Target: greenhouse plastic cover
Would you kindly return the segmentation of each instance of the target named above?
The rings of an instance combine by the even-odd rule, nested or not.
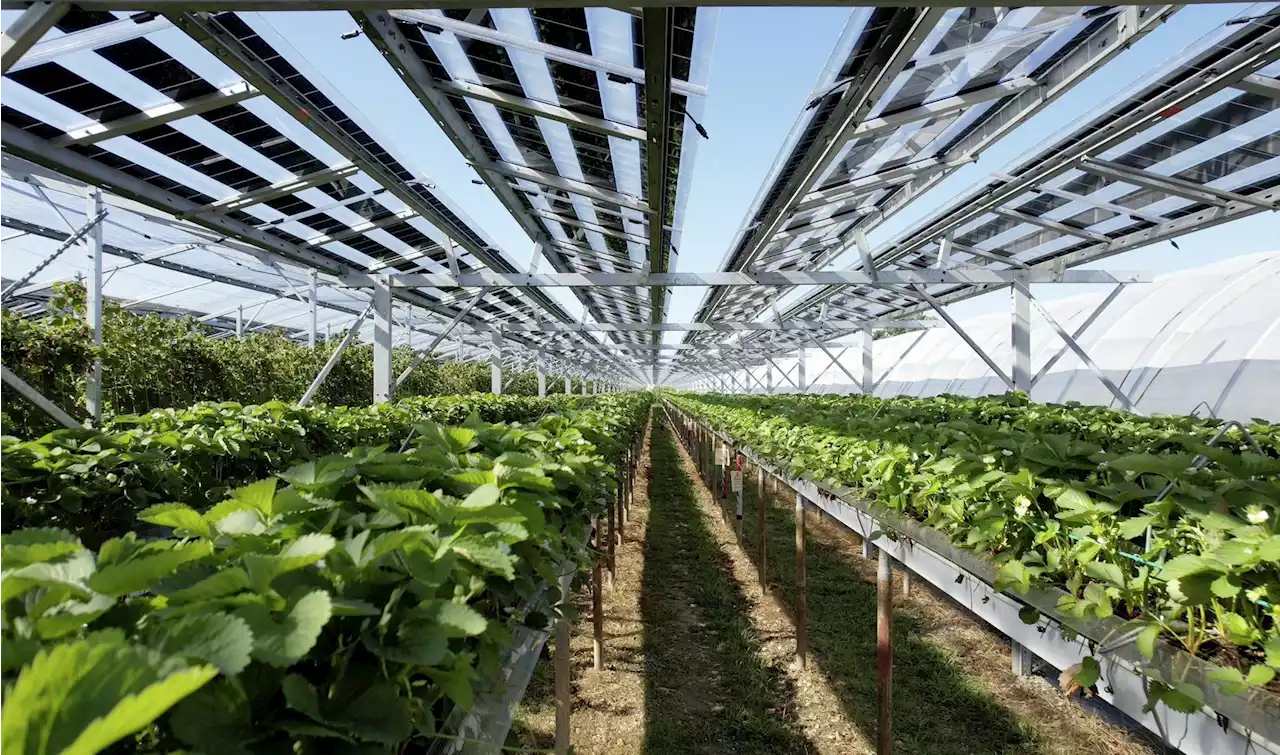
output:
[[[1140,413],[1212,414],[1225,419],[1280,421],[1280,296],[1280,251],[1239,257],[1209,266],[1165,275],[1148,284],[1129,285],[1077,339],[1081,347],[1132,400]],[[974,396],[1005,393],[1006,386],[950,328],[938,328],[876,340],[874,350],[876,396],[929,396],[947,393]],[[1117,401],[1079,358],[1068,350],[1031,391],[1033,400],[1116,406]],[[1006,311],[960,321],[963,327],[999,365],[1011,364],[1011,318]],[[1074,332],[1107,295],[1101,293],[1075,296],[1043,303],[1067,332]],[[1032,375],[1066,346],[1039,313],[1032,312]],[[818,393],[857,393],[839,369],[829,369],[809,390]],[[808,374],[817,376],[830,365],[830,359],[820,353],[805,360]],[[840,362],[855,375],[860,368],[861,350],[851,348]]]

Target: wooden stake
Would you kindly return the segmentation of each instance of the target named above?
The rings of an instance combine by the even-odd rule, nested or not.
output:
[[[560,755],[568,755],[570,747],[571,673],[570,627],[568,620],[564,618],[564,613],[570,603],[567,588],[560,598],[560,616],[557,620],[556,627],[554,672],[555,700],[554,704],[556,717],[555,728],[555,754]]]
[[[805,668],[807,664],[807,587],[805,545],[805,499],[798,491],[796,495],[795,516],[796,525],[795,536],[796,566],[796,659],[800,668]]]
[[[758,519],[758,560],[759,582],[763,593],[767,593],[767,550],[765,476],[764,468],[757,466],[757,475]]]
[[[902,574],[902,596],[905,598],[910,597],[912,582],[912,572],[904,566]]]
[[[598,517],[593,519],[594,537],[594,546],[597,552],[593,561],[592,584],[593,638],[594,668],[598,671],[603,669],[603,622],[601,581],[602,577],[601,560],[599,554],[602,544],[600,523]]]
[[[736,464],[737,485],[736,496],[736,534],[739,547],[744,546],[744,511],[743,504],[745,481],[742,476],[743,474],[743,456],[739,454],[735,458]]]
[[[612,501],[608,507],[607,516],[607,546],[608,560],[609,582],[611,589],[616,575],[615,523],[615,510]]]
[[[878,713],[877,736],[877,755],[891,755],[893,746],[892,719],[892,672],[893,660],[892,637],[892,602],[893,586],[890,556],[884,548],[879,548],[877,576],[877,709]]]

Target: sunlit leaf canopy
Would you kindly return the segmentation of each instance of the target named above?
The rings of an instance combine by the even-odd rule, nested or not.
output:
[[[871,249],[861,238],[1073,87],[1104,70],[1116,54],[1177,13],[1177,5],[998,8],[856,8],[719,269],[750,272],[819,270],[854,252],[880,271],[978,267],[999,270],[1071,267],[1276,206],[1280,20],[1271,3],[1251,6],[1127,90],[1041,145],[1005,174],[995,174],[887,243]],[[6,287],[70,237],[86,218],[85,184],[105,186],[106,294],[138,308],[194,314],[219,331],[275,329],[305,340],[314,272],[321,330],[342,334],[370,305],[369,291],[338,285],[345,273],[526,272],[531,250],[499,247],[299,54],[266,14],[239,12],[134,13],[73,8],[5,76],[3,120],[5,234],[25,241],[6,245]],[[382,75],[407,86],[537,247],[551,272],[664,272],[674,269],[705,95],[716,11],[689,7],[661,10],[507,8],[352,12],[356,27],[389,62]],[[723,287],[710,289],[696,317],[699,322],[894,318],[984,292],[989,285],[949,283],[916,288],[849,285],[829,288]],[[511,343],[601,365],[642,380],[677,376],[712,357],[703,347],[754,341],[748,359],[781,354],[811,341],[800,333],[691,333],[673,354],[626,350],[662,340],[655,333],[509,333]],[[488,289],[447,343],[464,356],[488,348],[493,327],[572,321],[575,317],[543,289]],[[471,302],[476,292],[460,288],[396,288],[397,341],[425,345]],[[570,289],[583,305],[582,318],[607,323],[639,323],[666,318],[666,292],[660,288],[599,286]],[[35,314],[52,281],[74,278],[79,265],[65,254],[20,287],[11,306]]]

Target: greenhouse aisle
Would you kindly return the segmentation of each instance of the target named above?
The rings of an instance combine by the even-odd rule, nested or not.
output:
[[[617,550],[616,583],[604,586],[605,669],[593,671],[589,596],[579,596],[581,617],[574,629],[572,744],[578,755],[673,755],[677,753],[803,753],[869,755],[875,751],[875,565],[861,560],[855,539],[834,523],[811,516],[807,539],[811,654],[807,670],[795,667],[791,605],[783,599],[794,594],[794,501],[787,490],[767,491],[770,596],[760,594],[754,556],[758,533],[754,516],[746,517],[744,552],[719,504],[697,480],[695,468],[660,411],[655,416],[624,541]],[[1157,752],[1143,737],[1110,726],[1062,696],[1041,678],[1021,679],[1011,675],[1007,645],[935,594],[916,585],[910,597],[895,597],[895,752],[964,755],[975,753],[1138,755]],[[543,664],[508,744],[541,753],[553,744],[554,721],[548,663]],[[754,485],[746,485],[746,511],[755,512]]]

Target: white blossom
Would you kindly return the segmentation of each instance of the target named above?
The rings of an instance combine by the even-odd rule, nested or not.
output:
[[[1032,502],[1026,495],[1019,495],[1015,501],[1015,515],[1018,517],[1023,517],[1029,512]]]
[[[1002,449],[1002,455],[1006,457],[1010,457],[1013,456],[1013,452],[1010,450],[1006,449]]]
[[[1246,511],[1246,519],[1252,524],[1262,524],[1269,520],[1270,515],[1269,511],[1255,505],[1249,507]]]

